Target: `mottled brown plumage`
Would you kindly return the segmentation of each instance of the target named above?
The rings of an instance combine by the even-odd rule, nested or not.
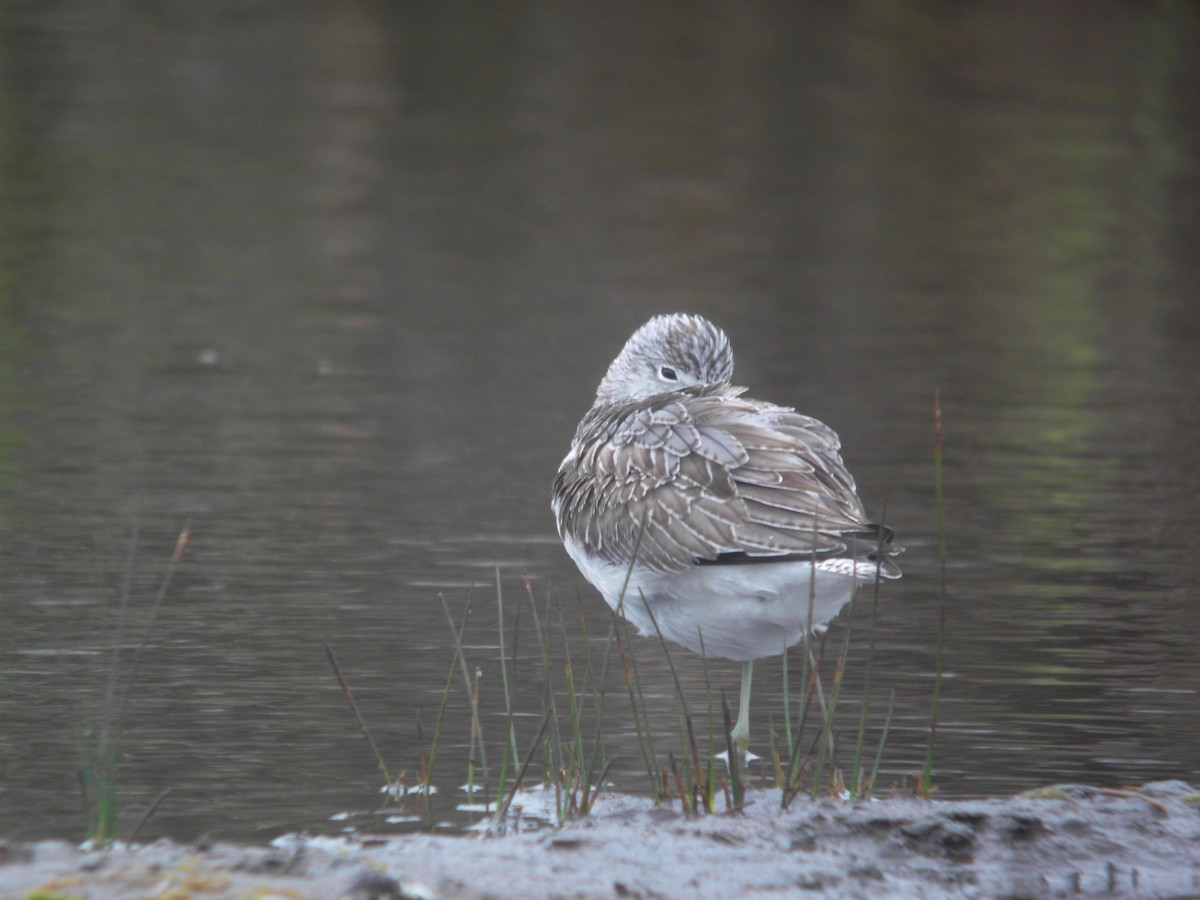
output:
[[[554,481],[552,505],[563,544],[590,582],[643,633],[653,633],[655,624],[668,637],[694,650],[747,662],[743,687],[748,702],[749,662],[796,643],[807,628],[823,626],[846,603],[859,580],[900,577],[890,530],[869,521],[841,456],[838,436],[825,424],[784,407],[742,397],[745,389],[731,386],[733,358],[726,336],[700,316],[679,315],[654,317],[632,336],[607,372]],[[745,702],[738,726],[745,732]]]

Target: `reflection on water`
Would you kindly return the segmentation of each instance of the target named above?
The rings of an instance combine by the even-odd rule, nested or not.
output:
[[[320,642],[331,643],[390,767],[414,777],[453,660],[440,594],[458,616],[472,597],[466,656],[482,670],[486,736],[502,735],[494,578],[500,566],[505,595],[560,599],[574,661],[603,652],[605,609],[558,545],[548,507],[550,480],[600,374],[628,334],[654,311],[696,310],[727,329],[754,396],[795,405],[837,427],[869,508],[886,514],[907,547],[904,579],[883,591],[872,678],[872,735],[896,692],[884,783],[918,770],[926,744],[939,597],[931,470],[931,393],[943,391],[949,555],[945,669],[935,780],[943,795],[1009,791],[1053,779],[1121,783],[1200,775],[1195,526],[1200,508],[1200,355],[1198,14],[1177,2],[1071,10],[1026,3],[932,9],[902,2],[809,9],[767,5],[641,10],[331,3],[294,10],[175,3],[139,10],[15,2],[0,7],[0,832],[23,837],[79,834],[76,734],[97,716],[134,527],[139,529],[131,595],[139,623],[185,519],[195,534],[148,646],[123,730],[120,789],[126,830],[162,789],[173,791],[144,834],[255,836],[370,812],[379,800],[377,771],[328,669]],[[455,689],[440,759],[439,817],[450,818],[467,762],[467,699]],[[653,641],[633,644],[662,744],[676,734],[672,679]],[[630,713],[610,696],[604,736],[619,786],[644,787]],[[521,750],[536,730],[542,689],[532,633],[524,630],[514,679]],[[870,603],[862,603],[830,633],[854,623],[845,697],[862,691]],[[756,677],[756,735],[780,716],[780,662],[765,661]],[[702,699],[704,667],[680,651],[680,677]],[[711,676],[732,690],[737,667],[714,662]]]

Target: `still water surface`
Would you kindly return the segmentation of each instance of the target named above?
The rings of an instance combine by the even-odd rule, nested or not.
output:
[[[111,6],[13,2],[0,11],[0,835],[81,837],[77,739],[100,707],[135,530],[128,659],[183,522],[194,537],[153,627],[122,729],[119,788],[124,832],[162,790],[172,790],[142,835],[261,837],[377,808],[379,775],[324,658],[331,644],[393,773],[417,770],[419,717],[427,746],[452,655],[441,596],[458,616],[474,597],[465,653],[480,670],[493,760],[503,728],[494,585],[562,603],[573,653],[603,647],[605,608],[558,545],[548,505],[550,481],[605,366],[635,327],[656,311],[698,311],[726,328],[753,396],[792,405],[836,427],[869,510],[888,519],[907,548],[904,580],[885,587],[877,613],[870,739],[895,692],[882,784],[898,783],[919,768],[926,747],[940,597],[932,458],[934,389],[943,396],[947,548],[944,671],[934,779],[942,795],[980,795],[1070,779],[1116,785],[1160,778],[1200,779],[1198,523],[1200,504],[1200,20],[1192,4],[854,3],[799,10],[790,4],[623,6],[386,4],[350,2]],[[439,767],[439,819],[452,822],[466,768],[466,697],[456,682]],[[614,682],[604,733],[619,788],[646,789],[623,688]],[[661,747],[676,741],[671,676],[654,641],[634,643]],[[852,736],[865,675],[869,602],[838,622],[854,624],[840,729]],[[514,679],[521,750],[536,730],[540,689],[527,616]],[[770,717],[780,720],[780,662],[757,669],[753,733],[762,753]],[[693,703],[704,702],[703,667],[681,650],[676,658]],[[737,666],[713,662],[714,683],[735,690]]]

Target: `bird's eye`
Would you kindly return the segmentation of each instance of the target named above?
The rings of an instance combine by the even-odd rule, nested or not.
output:
[[[662,366],[659,371],[661,377],[665,380],[674,381],[678,380],[678,376],[675,370],[668,366]]]

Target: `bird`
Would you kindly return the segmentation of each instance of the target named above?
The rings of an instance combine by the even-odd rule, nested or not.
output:
[[[749,709],[754,660],[786,651],[808,632],[824,629],[864,581],[900,578],[892,529],[869,519],[840,453],[840,439],[829,425],[789,408],[744,397],[747,389],[732,385],[734,361],[730,340],[720,328],[698,314],[655,315],[632,334],[601,380],[593,403],[580,422],[554,481],[551,504],[560,538],[570,558],[610,606],[644,635],[660,635],[692,651],[743,663],[738,716],[730,737],[742,760],[749,746]]]

